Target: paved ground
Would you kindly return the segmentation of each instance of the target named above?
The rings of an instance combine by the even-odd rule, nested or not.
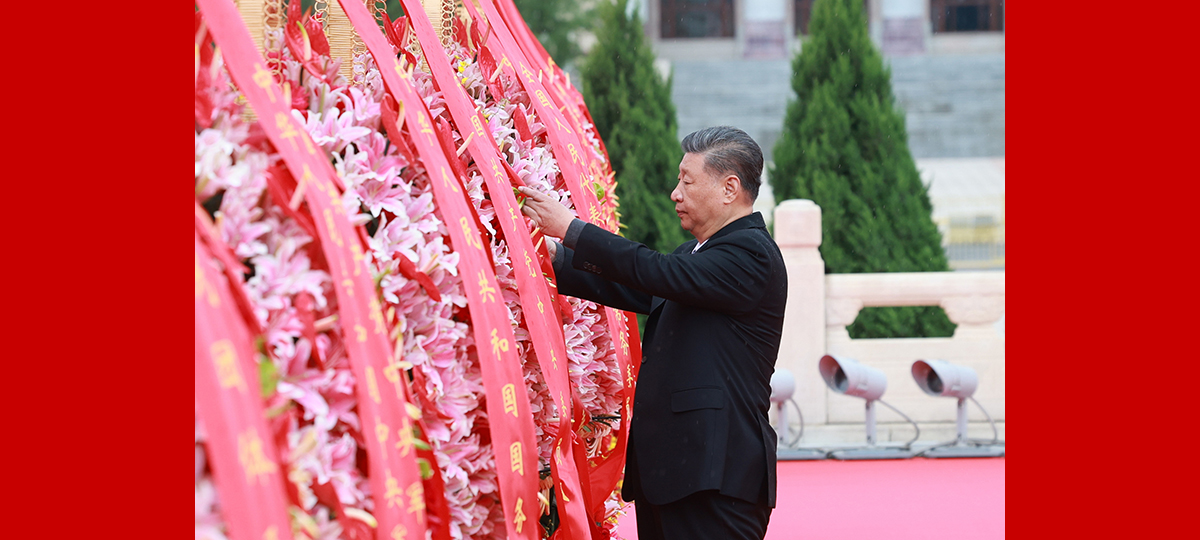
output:
[[[947,459],[938,460],[918,458],[907,460],[871,461],[837,461],[779,462],[778,502],[767,531],[766,540],[820,539],[957,540],[1001,540],[1005,538],[1005,458]],[[631,504],[617,529],[624,539],[636,539],[636,520]]]
[[[992,158],[931,158],[917,159],[916,164],[923,181],[929,186],[929,195],[934,207],[933,214],[935,221],[948,223],[952,218],[972,219],[978,216],[989,216],[995,223],[1004,224],[1005,206],[1005,157]]]
[[[929,187],[929,193],[933,208],[933,218],[948,245],[947,253],[953,269],[976,270],[1004,269],[1005,179],[1005,158],[993,158],[933,158],[917,159],[916,163],[923,180]]]

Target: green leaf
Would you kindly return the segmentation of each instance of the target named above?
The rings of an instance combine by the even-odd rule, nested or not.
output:
[[[433,471],[427,459],[421,458],[417,458],[417,462],[419,467],[422,479],[425,480],[431,479],[433,476]]]
[[[259,355],[258,362],[260,382],[263,400],[274,395],[279,378],[278,370],[271,360],[264,355]]]

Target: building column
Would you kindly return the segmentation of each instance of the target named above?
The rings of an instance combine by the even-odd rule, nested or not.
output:
[[[787,13],[790,3],[786,0],[742,0],[742,30],[744,38],[743,59],[782,59],[787,57],[788,45],[788,26],[786,22]]]
[[[927,48],[926,43],[931,31],[928,12],[929,0],[880,0],[881,28],[881,49],[885,56],[924,54]]]

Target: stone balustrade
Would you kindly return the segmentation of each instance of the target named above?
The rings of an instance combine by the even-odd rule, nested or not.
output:
[[[800,444],[816,445],[863,439],[864,401],[829,391],[818,374],[817,364],[822,354],[849,357],[885,372],[889,386],[881,399],[899,409],[922,426],[922,441],[953,438],[955,400],[924,395],[911,377],[911,364],[918,359],[939,359],[974,368],[979,376],[979,388],[974,396],[997,423],[1003,438],[1004,402],[1004,340],[994,327],[1004,312],[1004,271],[852,274],[826,274],[819,250],[821,239],[821,209],[810,200],[788,200],[775,207],[774,236],[782,251],[789,276],[789,296],[778,367],[791,370],[796,379],[795,399],[805,417],[805,435]],[[846,329],[864,307],[940,306],[958,327],[950,338],[851,339]],[[908,440],[914,432],[900,417],[886,408],[879,408],[880,440]],[[969,406],[972,438],[992,435],[982,412],[973,405]]]

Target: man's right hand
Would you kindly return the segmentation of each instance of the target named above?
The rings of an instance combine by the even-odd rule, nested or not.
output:
[[[521,212],[532,218],[542,229],[545,234],[558,238],[563,238],[569,226],[575,217],[566,207],[541,192],[521,185],[518,190],[526,198]]]

